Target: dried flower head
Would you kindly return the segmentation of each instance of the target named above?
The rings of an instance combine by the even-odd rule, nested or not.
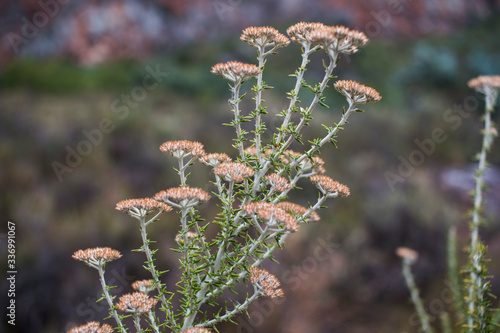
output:
[[[160,202],[150,198],[145,198],[143,199],[131,199],[119,201],[116,205],[116,209],[123,212],[127,212],[129,215],[134,216],[141,217],[145,216],[151,212],[157,210],[168,212],[172,210],[172,207],[162,202]]]
[[[303,219],[307,222],[316,222],[320,220],[320,219],[319,215],[315,212],[311,212],[308,216],[304,217],[304,216],[308,211],[308,209],[300,205],[294,203],[288,202],[280,202],[275,205],[275,206],[282,209],[286,212],[288,212]]]
[[[368,39],[366,35],[362,32],[354,30],[350,30],[346,38],[352,46],[357,47],[364,46],[368,41]]]
[[[240,39],[245,42],[252,46],[264,48],[266,46],[286,47],[289,43],[289,39],[274,28],[270,27],[249,27],[244,29]]]
[[[265,176],[266,181],[278,192],[282,192],[291,188],[291,185],[286,178],[282,177],[275,173]]]
[[[212,153],[204,156],[200,158],[200,162],[201,162],[206,165],[213,166],[211,167],[216,167],[221,163],[227,162],[231,162],[231,159],[227,154],[223,153]]]
[[[266,296],[273,298],[281,297],[285,296],[283,290],[279,288],[281,284],[279,280],[275,276],[264,269],[256,267],[252,267],[249,269],[250,273],[250,282],[255,285],[258,285]]]
[[[220,75],[224,78],[238,84],[251,78],[255,77],[260,74],[261,70],[256,66],[252,64],[247,64],[235,61],[230,61],[226,63],[219,63],[213,66],[210,72],[214,74]]]
[[[275,205],[271,203],[265,202],[251,202],[253,203],[246,204],[242,207],[245,212],[249,215],[253,215],[254,214],[258,211],[262,209],[271,209],[275,207]]]
[[[152,310],[158,301],[154,298],[150,297],[146,294],[142,292],[136,292],[124,295],[119,298],[119,302],[115,305],[117,309],[123,312],[128,312],[136,314],[146,313]]]
[[[345,39],[349,34],[351,31],[350,29],[346,27],[341,25],[336,25],[338,26],[334,26],[328,27],[333,35],[339,40],[341,41]]]
[[[292,26],[287,29],[287,33],[290,37],[291,41],[298,44],[310,43],[309,38],[309,34],[313,31],[325,27],[325,25],[321,23],[314,23],[300,22]]]
[[[85,262],[88,265],[95,268],[103,267],[107,263],[113,261],[122,257],[121,253],[119,251],[106,247],[102,248],[101,246],[96,248],[92,248],[84,250],[79,250],[75,252],[72,256],[74,259]]]
[[[334,86],[336,90],[345,96],[354,103],[359,104],[364,104],[369,103],[378,102],[381,98],[380,94],[374,89],[360,84],[354,81],[346,80],[340,80],[335,83]]]
[[[333,197],[343,196],[346,197],[350,195],[350,191],[348,187],[338,182],[327,176],[321,175],[315,175],[310,177],[311,182],[324,194]]]
[[[204,328],[196,327],[191,327],[193,328],[188,328],[187,330],[180,332],[183,333],[209,333],[213,332],[209,330]]]
[[[209,200],[211,196],[206,192],[199,188],[195,188],[187,186],[177,187],[158,192],[154,197],[155,200],[170,203],[174,202],[183,207],[190,207]]]
[[[201,143],[197,142],[190,141],[184,140],[179,141],[168,141],[164,143],[160,146],[160,150],[165,153],[167,153],[175,157],[180,159],[190,155],[194,157],[200,157],[205,155],[204,147]]]
[[[234,162],[226,162],[218,165],[214,170],[215,175],[216,175],[227,181],[232,182],[237,182],[235,183],[243,182],[245,178],[253,176],[255,172],[249,167],[242,163]]]
[[[315,30],[309,35],[311,43],[320,45],[325,51],[331,55],[335,53],[339,53],[352,54],[358,51],[358,47],[365,45],[368,41],[368,39],[364,33],[354,30],[350,30],[343,26],[338,26],[326,27]]]
[[[468,86],[473,89],[477,90],[481,92],[484,92],[485,88],[488,87],[498,89],[500,89],[500,76],[496,75],[498,76],[479,76],[468,81]]]
[[[275,46],[278,47],[285,47],[289,45],[290,41],[286,36],[280,33],[281,34],[279,34],[275,36],[273,41]]]
[[[132,288],[138,292],[146,293],[146,294],[150,292],[150,291],[154,289],[153,281],[151,280],[139,280],[132,283]]]
[[[291,232],[295,232],[299,230],[299,226],[296,218],[292,215],[286,212],[282,209],[273,204],[265,202],[256,202],[252,203],[246,204],[242,207],[247,215],[252,215],[257,214],[258,218],[270,226],[280,225],[284,225],[286,230]]]
[[[331,28],[326,26],[321,28],[311,31],[309,35],[309,40],[312,44],[319,45],[326,51],[331,50],[336,51],[341,43],[342,43],[343,39],[339,39],[333,32]]]
[[[112,327],[107,324],[103,324],[101,327],[99,322],[93,321],[81,326],[72,329],[67,333],[111,333],[114,331]]]
[[[187,231],[185,235],[188,239],[192,240],[197,238],[198,237],[198,233],[197,232]],[[175,241],[179,243],[183,242],[183,238],[181,234],[179,234],[175,237]],[[201,237],[204,239],[205,239],[205,237]]]
[[[408,260],[409,263],[412,264],[416,262],[418,258],[418,252],[416,252],[416,251],[406,247],[398,247],[396,250],[396,254],[400,257],[405,260]]]

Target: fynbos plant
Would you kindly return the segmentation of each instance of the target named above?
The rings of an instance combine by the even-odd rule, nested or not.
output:
[[[360,111],[359,105],[379,101],[381,97],[375,90],[352,81],[336,81],[334,88],[347,98],[348,107],[339,112],[339,122],[323,126],[326,133],[305,143],[300,132],[310,123],[314,109],[319,105],[327,108],[324,94],[341,53],[352,54],[368,41],[363,33],[343,27],[301,22],[289,28],[287,32],[293,42],[301,46],[302,62],[294,74],[295,86],[288,94],[289,104],[278,116],[283,120],[269,142],[264,142],[263,135],[267,130],[263,117],[267,113],[262,93],[271,87],[262,79],[268,57],[289,44],[289,39],[274,28],[266,27],[251,27],[244,30],[240,39],[256,49],[258,65],[246,64],[234,61],[216,64],[211,71],[230,81],[231,97],[229,101],[234,118],[229,125],[235,129],[234,147],[237,151],[234,160],[226,153],[205,153],[202,143],[187,141],[167,141],[159,149],[178,160],[179,187],[165,189],[150,198],[123,200],[115,208],[137,219],[143,243],[139,250],[146,255],[145,268],[151,273],[151,280],[136,281],[133,285],[135,293],[123,295],[116,301],[105,279],[105,266],[111,261],[122,257],[118,251],[107,248],[99,248],[76,251],[73,257],[84,262],[98,271],[106,302],[119,332],[127,332],[125,317],[132,317],[136,331],[209,332],[208,328],[220,322],[229,320],[246,309],[251,302],[261,297],[282,297],[284,293],[277,278],[266,270],[259,267],[264,260],[273,258],[273,251],[282,246],[289,235],[298,231],[303,224],[320,219],[317,212],[329,198],[349,196],[349,188],[325,175],[324,161],[318,156],[322,147],[330,142],[335,145],[337,136],[353,112]],[[148,235],[148,226],[158,220],[159,216],[172,210],[176,212],[180,220],[180,230],[176,240],[182,276],[175,290],[165,285],[161,277],[168,272],[159,269],[155,259],[154,243]],[[210,194],[188,183],[188,168],[198,162],[205,164],[212,175],[216,190]],[[324,50],[326,57],[323,79],[319,82],[311,85],[304,76],[312,53]],[[317,200],[306,207],[286,201],[291,192],[300,190],[298,183],[307,187],[307,180],[319,189]],[[238,283],[249,281],[252,286],[248,294],[239,296],[228,305],[219,305],[217,301],[225,290],[233,290]],[[241,92],[244,82],[252,79],[257,80],[252,89],[256,106],[250,111],[242,110],[241,102],[245,95]],[[199,205],[210,200],[221,209],[212,222],[206,222],[199,214]],[[70,332],[108,332],[110,327],[93,322],[74,329]],[[303,89],[313,92],[311,103],[305,104],[298,99]],[[218,232],[211,240],[207,238],[206,229],[216,224]],[[241,124],[253,122],[251,134]],[[292,144],[302,147],[300,152],[290,150]]]
[[[491,148],[494,139],[497,135],[497,131],[491,119],[500,88],[500,76],[480,76],[469,81],[467,86],[485,95],[485,108],[482,146],[480,152],[477,156],[478,165],[474,175],[475,187],[471,194],[473,198],[473,207],[471,211],[470,234],[470,244],[467,248],[468,260],[463,271],[465,275],[462,286],[460,283],[457,259],[457,244],[455,227],[450,229],[448,243],[448,256],[449,276],[454,299],[457,323],[456,327],[460,327],[461,332],[473,333],[477,332],[486,333],[495,332],[495,328],[500,321],[500,317],[493,319],[493,312],[498,310],[492,309],[490,289],[490,285],[486,255],[487,247],[480,238],[479,233],[480,226],[483,222],[482,213],[484,205],[483,193],[486,186],[484,177],[487,166],[487,155]],[[424,307],[412,275],[410,267],[416,260],[419,254],[409,248],[398,248],[397,253],[403,260],[403,273],[408,286],[411,292],[411,297],[417,312],[422,332],[431,333],[433,332],[428,315]],[[445,312],[441,317],[442,332],[453,332],[449,314]]]

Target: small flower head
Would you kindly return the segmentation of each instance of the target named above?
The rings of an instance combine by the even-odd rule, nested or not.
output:
[[[111,333],[114,331],[112,327],[107,324],[102,324],[104,325],[100,326],[99,322],[93,321],[81,326],[72,329],[67,333]]]
[[[280,202],[275,205],[275,206],[284,210],[285,212],[290,213],[307,222],[316,222],[320,220],[320,219],[319,215],[315,212],[311,212],[308,216],[304,217],[304,216],[308,211],[308,209],[304,207],[294,203],[288,202]]]
[[[468,81],[468,85],[470,88],[484,93],[485,89],[491,88],[496,89],[500,89],[500,76],[496,75],[498,76],[479,76]]]
[[[321,23],[314,23],[300,22],[292,26],[287,29],[287,33],[290,37],[291,41],[297,44],[302,44],[310,43],[309,34],[313,31],[325,27],[325,25]]]
[[[327,50],[331,48],[336,49],[339,42],[339,38],[335,35],[331,28],[326,26],[321,28],[311,31],[309,35],[309,41],[314,44],[320,45],[323,49]]]
[[[77,260],[82,261],[88,265],[97,269],[101,267],[104,267],[106,263],[113,261],[122,257],[121,253],[119,251],[106,247],[102,248],[101,246],[96,248],[92,248],[84,250],[79,250],[74,253],[71,257]]]
[[[212,153],[204,156],[200,158],[200,162],[201,162],[206,165],[211,166],[215,168],[216,167],[221,163],[227,162],[231,162],[231,159],[227,154],[223,153]]]
[[[226,162],[218,165],[214,170],[214,174],[229,182],[234,182],[239,183],[244,181],[244,179],[253,176],[255,172],[249,167],[242,163],[234,162]]]
[[[336,53],[352,54],[358,51],[358,47],[365,45],[368,41],[368,39],[364,33],[354,30],[350,30],[343,26],[325,26],[311,32],[308,39],[314,44],[319,45],[329,54],[332,56]]]
[[[144,293],[146,294],[150,292],[150,291],[154,289],[153,281],[151,280],[139,280],[132,283],[132,288],[138,292]]]
[[[381,98],[380,94],[374,89],[360,84],[354,81],[346,80],[337,81],[334,85],[335,89],[342,94],[347,97],[349,101],[358,104],[364,104],[369,103],[378,102]]]
[[[121,201],[116,204],[116,210],[126,212],[130,215],[134,217],[143,217],[152,212],[153,211],[160,210],[166,212],[172,211],[172,208],[166,204],[155,200],[150,198],[145,198],[143,199],[130,199]]]
[[[338,25],[336,26],[334,26],[328,27],[335,38],[336,38],[340,41],[342,41],[348,36],[351,31],[351,30],[344,26]]]
[[[285,47],[289,45],[290,41],[286,36],[280,33],[281,34],[279,34],[275,36],[273,41],[275,46],[278,47]]]
[[[295,232],[299,230],[299,226],[296,218],[292,215],[286,212],[282,209],[273,204],[265,202],[253,202],[255,203],[244,204],[243,209],[247,215],[252,215],[257,214],[258,218],[270,226],[284,225],[286,230],[290,232]]]
[[[404,260],[406,260],[409,262],[408,263],[412,264],[416,262],[418,258],[418,252],[416,252],[416,251],[406,247],[400,247],[396,249],[396,254]]]
[[[154,298],[150,297],[146,294],[142,292],[136,292],[124,295],[119,298],[119,302],[115,305],[117,309],[123,312],[127,312],[137,314],[147,313],[152,310],[158,301]]]
[[[273,298],[284,297],[283,289],[279,288],[281,284],[279,280],[275,276],[264,269],[256,267],[252,267],[249,269],[250,273],[250,282],[255,285],[258,285],[266,296]]]
[[[346,197],[350,195],[350,191],[348,187],[334,180],[327,176],[321,175],[315,175],[310,177],[311,182],[325,195],[332,197],[337,197],[342,196]]]
[[[266,202],[255,202],[247,204],[246,204],[242,207],[245,212],[249,215],[252,215],[258,212],[259,210],[264,209],[270,209],[274,208],[274,205],[270,203]]]
[[[284,47],[289,44],[289,39],[275,29],[271,27],[249,27],[244,29],[240,39],[245,42],[252,46],[257,47],[263,48],[267,46]]]
[[[357,48],[358,47],[364,46],[368,41],[368,39],[364,33],[359,31],[353,30],[351,30],[347,35],[347,39],[351,45]]]
[[[278,192],[282,192],[291,188],[291,185],[286,178],[282,177],[275,173],[265,176],[266,181]]]
[[[196,327],[191,327],[193,328],[188,328],[187,330],[180,332],[183,333],[211,333],[213,332],[209,330],[204,328]]]
[[[172,188],[157,193],[154,197],[155,200],[162,202],[175,203],[179,206],[184,207],[191,207],[196,205],[200,203],[208,201],[210,199],[210,195],[206,192],[199,188],[195,188],[187,186]]]
[[[197,142],[190,141],[184,140],[179,141],[168,141],[164,143],[160,146],[160,150],[165,153],[167,153],[179,159],[181,159],[187,156],[200,157],[205,155],[204,147],[201,143]]]
[[[210,72],[214,74],[220,75],[224,78],[233,82],[239,84],[251,78],[255,77],[260,74],[261,70],[256,66],[251,64],[247,64],[235,61],[231,61],[226,63],[219,63],[213,66]]]
[[[468,82],[469,87],[475,90],[484,94],[486,98],[486,107],[488,110],[492,110],[497,99],[498,93],[500,90],[500,76],[480,76],[472,79]]]

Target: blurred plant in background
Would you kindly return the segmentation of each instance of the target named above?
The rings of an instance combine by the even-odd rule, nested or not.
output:
[[[484,95],[486,103],[485,109],[482,146],[477,158],[479,162],[474,174],[475,188],[471,195],[474,199],[470,225],[470,244],[467,248],[468,256],[468,261],[463,270],[464,276],[463,284],[460,283],[457,255],[456,227],[451,227],[449,232],[448,247],[448,258],[449,276],[451,283],[457,322],[455,327],[459,327],[459,331],[472,333],[477,332],[486,333],[495,332],[496,328],[500,323],[500,316],[493,314],[498,313],[498,309],[493,309],[491,299],[496,297],[490,293],[491,286],[488,265],[489,260],[486,256],[487,247],[481,239],[479,233],[480,226],[485,222],[483,214],[485,203],[483,192],[486,188],[485,175],[487,168],[487,154],[491,149],[494,138],[499,134],[492,121],[492,115],[500,87],[500,76],[480,76],[469,81],[468,86]],[[425,309],[411,271],[410,266],[415,263],[418,257],[418,253],[410,249],[401,247],[397,249],[397,253],[403,260],[403,273],[419,318],[422,331],[428,333],[432,333],[433,329],[430,323],[429,315]],[[450,315],[444,311],[441,315],[441,328],[444,333],[453,332]]]

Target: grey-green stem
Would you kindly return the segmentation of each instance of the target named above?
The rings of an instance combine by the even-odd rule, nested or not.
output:
[[[133,317],[134,325],[136,329],[137,333],[141,333],[142,331],[140,324],[140,315],[136,313],[135,313],[131,316]]]
[[[236,82],[232,88],[232,96],[231,105],[233,106],[234,118],[236,130],[237,139],[236,140],[241,159],[244,161],[245,159],[243,140],[240,118],[240,111],[239,107],[240,99],[239,93],[241,86],[241,82]]]
[[[147,224],[144,216],[139,218],[141,235],[143,243],[143,251],[146,255],[148,264],[147,269],[152,274],[154,287],[158,291],[158,295],[160,299],[163,311],[165,312],[167,318],[170,322],[172,326],[175,326],[175,320],[173,316],[169,307],[169,304],[165,297],[161,282],[159,279],[156,268],[154,264],[154,260],[149,245],[150,241],[147,236],[146,225],[152,221],[150,220]]]
[[[470,257],[472,261],[472,266],[470,272],[470,284],[468,288],[468,305],[467,324],[469,332],[474,332],[474,320],[475,316],[473,314],[478,312],[480,321],[484,320],[485,315],[483,307],[478,305],[483,301],[485,296],[482,291],[483,282],[480,275],[482,263],[482,259],[480,247],[479,230],[481,219],[481,211],[483,204],[484,175],[487,167],[487,154],[491,147],[494,136],[492,129],[491,114],[493,112],[496,99],[496,91],[490,89],[486,91],[486,110],[484,118],[484,123],[482,147],[479,157],[479,162],[476,171],[474,197],[474,205],[472,215],[472,227],[471,234]]]
[[[234,316],[236,314],[246,309],[251,302],[252,302],[260,296],[263,295],[254,286],[254,293],[251,297],[246,299],[244,303],[238,305],[231,311],[218,318],[208,321],[199,325],[196,326],[199,327],[203,327],[212,326],[217,323],[220,322],[227,320]]]
[[[411,294],[411,299],[417,311],[417,314],[421,323],[421,327],[423,332],[428,333],[433,333],[433,330],[430,324],[429,316],[428,315],[424,308],[423,303],[420,297],[418,288],[415,283],[413,275],[411,271],[411,259],[403,258],[403,274]]]
[[[257,77],[257,83],[256,104],[255,113],[256,111],[255,132],[255,142],[257,158],[260,162],[261,158],[261,134],[262,118],[261,114],[262,100],[263,78],[264,65],[265,61],[264,54],[264,47],[258,49],[258,58],[259,68],[261,71]]]
[[[119,316],[113,303],[113,301],[109,293],[107,284],[106,283],[104,274],[105,270],[103,266],[100,266],[96,269],[98,269],[101,286],[109,307],[109,310],[111,314],[114,318],[117,323],[119,329],[122,333],[126,333],[126,330]]]

